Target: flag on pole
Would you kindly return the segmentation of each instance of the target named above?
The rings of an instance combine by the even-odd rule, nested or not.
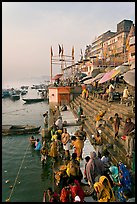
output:
[[[83,56],[82,49],[81,50],[81,56]]]
[[[63,57],[64,51],[63,45],[62,44],[62,49],[60,50],[62,50],[61,54]]]
[[[74,60],[74,45],[72,48],[72,60]]]
[[[51,58],[53,56],[53,52],[52,47],[51,45]]]
[[[58,43],[59,49],[59,57],[62,51],[61,47]]]
[[[81,60],[83,60],[83,53],[81,48],[81,53],[80,57],[81,55]]]

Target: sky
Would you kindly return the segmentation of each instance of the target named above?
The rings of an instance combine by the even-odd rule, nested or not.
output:
[[[59,55],[59,45],[63,45],[64,51],[64,55],[71,55],[73,45],[74,47],[74,52],[75,62],[80,60],[81,48],[84,54],[86,46],[91,44],[96,37],[109,30],[116,32],[118,23],[125,19],[132,20],[135,25],[135,2],[2,2],[2,83],[18,80],[41,76],[50,76],[50,62],[51,64],[50,51],[52,45],[53,55]],[[53,76],[61,72],[61,66],[53,64],[52,68],[53,72]],[[71,65],[67,61],[65,65]]]

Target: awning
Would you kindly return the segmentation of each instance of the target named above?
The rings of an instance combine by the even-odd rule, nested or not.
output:
[[[59,74],[55,75],[52,79],[52,80],[56,80],[62,77],[63,74]]]

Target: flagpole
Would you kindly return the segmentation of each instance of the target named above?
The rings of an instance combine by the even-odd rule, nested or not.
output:
[[[50,69],[51,75],[51,79],[50,80],[52,84],[52,46],[51,48],[51,64]]]

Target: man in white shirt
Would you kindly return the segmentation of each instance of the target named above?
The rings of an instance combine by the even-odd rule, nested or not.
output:
[[[63,117],[59,116],[55,123],[55,124],[58,128],[58,129],[62,130],[63,129],[63,125],[62,118]]]
[[[108,101],[113,101],[113,93],[115,88],[111,83],[109,86],[109,92]]]

